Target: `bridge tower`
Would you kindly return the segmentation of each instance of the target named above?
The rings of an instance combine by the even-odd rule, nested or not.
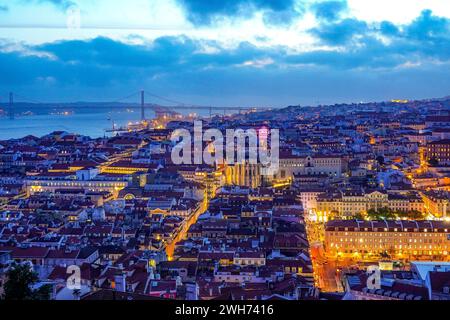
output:
[[[145,119],[145,93],[143,89],[141,92],[141,121],[144,121]]]

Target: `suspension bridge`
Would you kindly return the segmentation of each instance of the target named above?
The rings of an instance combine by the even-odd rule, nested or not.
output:
[[[255,111],[259,108],[231,107],[226,107],[204,106],[179,101],[161,96],[144,90],[140,90],[119,98],[104,102],[112,105],[117,104],[114,108],[127,108],[131,105],[134,107],[140,107],[140,117],[142,121],[146,120],[146,110],[152,110],[156,115],[161,114],[174,114],[186,112],[190,113],[194,110],[199,110],[209,112],[209,117],[223,113],[224,115],[231,112],[238,112]],[[15,108],[15,104],[29,104],[35,106],[44,105],[71,105],[71,103],[55,103],[40,101],[15,92],[10,92],[0,96],[1,97],[8,97],[7,107],[6,108],[8,117],[13,121],[17,113]],[[4,104],[0,99],[0,106]],[[158,101],[166,104],[156,103]],[[147,101],[149,100],[154,102],[149,103]]]

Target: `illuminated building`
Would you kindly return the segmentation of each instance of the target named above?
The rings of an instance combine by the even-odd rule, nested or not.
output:
[[[95,163],[88,161],[78,161],[68,164],[54,164],[49,170],[48,168],[48,172],[77,172],[78,170],[87,169],[91,169],[96,167],[96,163]]]
[[[436,217],[445,219],[450,217],[450,193],[442,191],[443,192],[435,191],[425,191],[420,193],[424,202],[424,205],[427,211],[432,214]]]
[[[298,194],[298,198],[301,202],[304,210],[307,211],[312,210],[317,208],[317,197],[321,194],[323,193],[323,188],[305,188],[300,190]]]
[[[247,187],[256,188],[260,186],[262,181],[261,174],[262,164],[250,164],[247,160],[241,163],[237,163],[233,165],[228,165],[226,168],[226,183],[230,185],[243,186]]]
[[[214,168],[209,166],[191,165],[185,165],[181,166],[175,166],[169,169],[174,170],[183,177],[186,181],[200,184],[205,187],[205,192],[207,199],[212,199],[215,195],[217,189],[221,187],[224,183],[225,178],[223,174],[223,168],[214,169]]]
[[[146,172],[150,169],[151,169],[148,164],[137,163],[133,163],[129,161],[119,161],[114,163],[107,166],[102,166],[101,169],[101,173],[119,174],[128,175],[133,174],[139,172]]]
[[[236,265],[242,266],[251,265],[265,265],[266,263],[266,259],[264,253],[256,252],[240,252],[242,253],[237,252],[234,257],[233,264]]]
[[[450,165],[450,139],[445,139],[447,140],[442,140],[431,142],[427,144],[427,160],[436,160],[438,165]]]
[[[158,214],[169,215],[169,214],[171,210],[176,204],[176,200],[173,198],[152,198],[148,200],[147,209],[149,210],[150,214]]]
[[[54,193],[60,189],[70,190],[75,189],[82,189],[86,192],[107,192],[112,193],[116,198],[119,191],[128,186],[128,181],[121,179],[102,179],[98,178],[93,180],[81,180],[61,178],[59,179],[54,179],[34,177],[31,177],[25,181],[27,193],[29,195],[33,195],[37,193]]]
[[[213,172],[215,173],[206,173],[206,175],[204,178],[204,182],[206,187],[205,190],[207,200],[213,199],[214,198],[216,194],[216,190],[222,185],[221,181],[222,175],[218,175],[217,172]]]
[[[448,254],[450,251],[450,223],[442,221],[407,221],[403,220],[377,221],[337,220],[328,221],[325,227],[325,248],[328,255],[332,256],[349,257],[353,257],[382,254],[386,253],[393,257],[402,258],[408,258],[408,256],[425,257],[431,258],[438,255],[442,259],[448,259]]]
[[[377,210],[384,208],[388,208],[395,212],[408,212],[417,211],[425,213],[425,207],[422,199],[417,193],[410,193],[406,195],[391,193],[385,193],[378,191],[367,193],[360,191],[343,191],[332,194],[322,194],[317,197],[317,206],[316,210],[319,212],[325,212],[328,216],[341,217],[347,217],[351,218],[360,213],[366,213],[369,209]]]
[[[341,156],[334,156],[322,155],[302,157],[289,154],[280,154],[279,164],[280,168],[274,178],[279,179],[294,178],[294,174],[313,175],[327,175],[333,177],[341,177],[346,168],[346,162]]]

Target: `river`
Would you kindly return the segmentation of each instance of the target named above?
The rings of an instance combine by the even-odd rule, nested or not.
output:
[[[17,116],[12,120],[5,116],[0,117],[0,140],[14,139],[23,137],[29,135],[40,137],[55,131],[65,131],[85,135],[94,138],[101,137],[106,134],[105,129],[112,129],[113,121],[117,127],[123,126],[131,122],[139,121],[141,113],[137,110],[118,110],[110,111],[108,108],[103,110],[86,110],[63,112],[56,114],[39,114],[23,115]]]

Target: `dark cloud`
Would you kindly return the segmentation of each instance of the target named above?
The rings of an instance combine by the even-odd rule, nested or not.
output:
[[[229,18],[233,19],[246,18],[252,17],[256,11],[264,11],[264,22],[272,24],[286,24],[290,22],[301,13],[296,7],[296,0],[206,0],[177,0],[186,13],[189,21],[196,25],[210,25],[223,18]]]
[[[250,59],[257,59],[265,56],[266,52],[246,42],[241,43],[233,50],[222,50],[215,54],[201,53],[206,44],[212,47],[221,48],[216,41],[205,41],[193,40],[184,36],[174,37],[167,36],[155,39],[151,45],[130,45],[107,38],[101,37],[86,41],[79,40],[63,41],[41,45],[34,48],[41,52],[49,53],[57,58],[61,62],[72,65],[96,65],[101,67],[150,69],[156,71],[176,71],[188,68],[191,69],[209,67],[217,67],[241,64]]]
[[[321,23],[309,32],[315,36],[324,44],[343,48],[345,52],[338,56],[337,61],[347,61],[347,58],[353,56],[348,63],[358,65],[358,57],[365,58],[368,67],[376,59],[381,66],[384,61],[386,66],[396,65],[406,62],[420,63],[432,59],[436,59],[441,62],[447,62],[450,58],[450,19],[436,16],[429,10],[425,10],[413,21],[409,25],[397,26],[390,22],[384,21],[377,26],[369,25],[363,21],[352,18],[330,22],[326,21]],[[381,42],[376,35],[383,35],[389,42]]]
[[[387,21],[383,21],[380,25],[380,31],[382,35],[387,36],[396,36],[400,34],[400,30],[399,29],[396,25],[391,22]]]
[[[348,10],[348,5],[346,0],[338,0],[334,1],[330,1],[320,2],[316,3],[311,6],[312,11],[314,12],[317,18],[329,21],[333,21],[339,19],[341,16],[341,14]]]
[[[192,51],[197,49],[197,45],[190,39],[183,37],[165,37],[156,39],[151,46],[130,45],[107,38],[101,37],[86,41],[81,40],[65,41],[61,41],[39,46],[38,50],[51,53],[56,56],[60,60],[68,63],[77,64],[94,64],[102,66],[129,67],[156,67],[160,66],[166,68],[179,62],[178,58],[184,57]]]
[[[385,22],[378,25],[369,25],[354,18],[322,23],[314,31],[322,42],[332,47],[328,50],[317,50],[295,53],[283,46],[260,47],[244,42],[232,49],[225,49],[215,40],[196,40],[183,36],[159,38],[147,45],[132,45],[102,37],[89,40],[60,41],[31,47],[25,51],[40,52],[40,56],[0,50],[0,67],[3,75],[0,79],[0,87],[6,91],[24,87],[38,94],[53,95],[57,93],[63,96],[70,97],[76,93],[82,95],[95,89],[113,95],[119,92],[149,86],[162,95],[193,98],[195,103],[206,103],[208,98],[243,104],[255,99],[254,103],[299,97],[311,99],[315,95],[338,99],[351,97],[359,101],[364,95],[368,98],[376,94],[369,90],[384,90],[383,94],[395,93],[395,89],[404,96],[410,93],[433,96],[450,88],[450,77],[445,67],[450,64],[450,44],[448,19],[437,17],[430,12],[425,11],[409,25],[398,26]],[[212,53],[205,53],[204,46],[215,48]],[[380,33],[385,37],[389,41],[380,41]],[[341,88],[346,93],[339,93],[336,88]],[[289,103],[298,103],[294,100]]]
[[[368,26],[366,22],[352,18],[348,18],[340,21],[329,23],[325,23],[321,24],[317,27],[311,30],[311,33],[319,38],[323,43],[331,45],[343,45],[347,43],[352,40],[354,36],[360,35],[364,35],[369,31]]]
[[[450,20],[446,18],[440,17],[433,15],[432,10],[424,10],[418,18],[413,21],[410,25],[405,28],[405,36],[418,40],[431,40],[443,37],[449,39],[450,24]]]

